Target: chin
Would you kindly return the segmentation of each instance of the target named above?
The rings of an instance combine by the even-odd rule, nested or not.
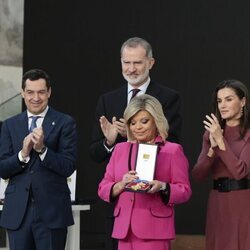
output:
[[[228,121],[232,120],[233,118],[229,116],[221,116],[222,119]]]
[[[135,87],[141,84],[136,80],[138,79],[134,79],[134,81],[132,80],[133,81],[130,80],[128,81],[131,86]]]
[[[146,139],[144,138],[136,138],[136,139],[139,143],[143,143],[146,142]]]

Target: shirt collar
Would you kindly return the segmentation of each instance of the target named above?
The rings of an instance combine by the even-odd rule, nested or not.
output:
[[[43,118],[44,118],[49,108],[48,106],[47,106],[44,111],[39,114],[36,114],[35,116],[39,116]],[[27,110],[27,114],[29,118],[33,116],[34,116],[35,115],[30,112],[30,111]]]
[[[148,86],[150,82],[150,77],[148,77],[147,81],[142,85],[141,85],[138,89],[142,90],[140,92],[144,94],[145,94]],[[136,87],[131,86],[128,82],[128,95],[131,91],[131,90],[135,88]]]

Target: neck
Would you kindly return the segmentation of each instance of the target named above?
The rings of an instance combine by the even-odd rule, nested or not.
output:
[[[240,121],[238,120],[228,120],[227,122],[226,120],[226,125],[230,127],[234,127],[239,125],[240,123]]]

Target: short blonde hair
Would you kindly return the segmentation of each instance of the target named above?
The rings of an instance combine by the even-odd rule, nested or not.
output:
[[[143,94],[135,97],[131,100],[124,112],[124,118],[126,123],[128,140],[131,141],[135,140],[135,139],[130,129],[130,125],[132,117],[135,115],[140,111],[145,111],[149,112],[154,119],[155,124],[159,134],[162,138],[164,142],[168,135],[169,125],[167,120],[163,112],[162,106],[158,100],[154,97],[147,94]]]

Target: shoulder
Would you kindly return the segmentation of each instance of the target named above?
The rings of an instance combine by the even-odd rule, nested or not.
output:
[[[49,109],[46,115],[48,117],[54,118],[57,119],[71,122],[74,121],[74,118],[70,115],[56,110],[50,107],[49,108]]]
[[[153,81],[151,81],[149,85],[149,89],[151,88],[153,90],[157,90],[164,93],[165,94],[167,94],[171,96],[179,96],[179,92],[173,89],[166,86]]]
[[[248,129],[244,137],[244,141],[249,142],[250,142],[250,129]]]
[[[117,97],[117,95],[126,93],[127,89],[127,87],[124,83],[124,85],[118,88],[108,92],[104,93],[100,96],[100,99],[114,99],[112,98]]]
[[[121,160],[128,157],[128,153],[129,154],[132,143],[128,142],[119,142],[121,143],[117,143],[115,146],[111,156],[112,159],[115,159],[120,161]]]
[[[19,121],[25,118],[27,118],[27,112],[25,111],[23,112],[8,118],[2,122],[4,123],[2,124],[7,123],[11,123]]]
[[[174,105],[180,105],[180,97],[179,93],[175,90],[169,88],[160,84],[151,81],[146,91],[146,93],[155,97],[159,100],[163,107],[167,105],[168,107]]]
[[[121,143],[117,143],[115,146],[115,150],[117,151],[118,150],[122,150],[129,149],[132,144],[133,143],[127,142],[119,142]]]
[[[183,152],[183,148],[182,145],[181,145],[177,143],[166,141],[164,145],[161,147],[161,151],[164,152],[166,152],[170,154],[175,154],[179,152]]]

